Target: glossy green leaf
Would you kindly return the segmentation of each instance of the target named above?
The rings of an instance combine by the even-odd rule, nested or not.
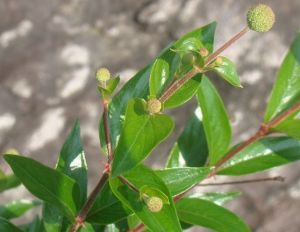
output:
[[[79,186],[81,195],[78,200],[81,206],[85,202],[87,193],[87,166],[83,149],[80,138],[80,126],[79,121],[76,121],[74,126],[71,132],[65,142],[61,150],[59,158],[56,166],[56,170],[59,171],[75,180]]]
[[[300,101],[300,34],[299,32],[290,48],[288,53],[285,58],[281,66],[277,75],[275,83],[272,91],[270,99],[269,98],[267,109],[264,120],[266,122],[270,121],[289,108]]]
[[[239,192],[208,192],[202,193],[204,192],[195,192],[188,196],[188,198],[198,198],[203,200],[210,201],[220,206],[239,197],[242,194]]]
[[[198,199],[187,198],[183,198],[178,202],[176,203],[176,207],[180,220],[190,224],[193,224],[212,229],[218,232],[250,232],[249,227],[236,215],[228,210],[209,201]]]
[[[207,176],[211,169],[209,168],[194,168],[189,167],[185,168],[173,168],[161,170],[156,170],[155,172],[164,182],[167,186],[172,196],[177,195],[189,189],[198,183],[202,180]]]
[[[193,97],[197,91],[199,87],[201,82],[202,76],[201,74],[197,74],[197,75],[188,81],[179,89],[164,102],[164,108],[174,108],[179,106],[185,103]]]
[[[79,206],[76,203],[76,199],[79,199],[79,188],[75,181],[69,177],[61,173],[41,164],[38,162],[29,158],[13,155],[4,155],[5,159],[12,169],[15,174],[23,184],[32,194],[41,199],[61,209],[65,214],[71,221],[73,220]]]
[[[183,131],[174,145],[170,153],[168,158],[166,168],[184,167],[197,167],[204,166],[206,162],[208,154],[208,149],[205,135],[202,120],[202,114],[200,109],[198,108],[194,113],[192,117],[188,122],[185,127]]]
[[[169,76],[169,65],[165,60],[161,59],[156,59],[152,67],[150,75],[149,86],[150,96],[158,98],[158,96],[163,88]]]
[[[225,80],[232,85],[236,87],[242,87],[241,84],[240,79],[237,73],[235,65],[232,61],[225,57],[221,57],[222,61],[222,64],[218,65],[215,66],[212,70],[222,77]]]
[[[5,219],[10,219],[18,217],[24,214],[25,213],[29,210],[41,204],[42,203],[38,201],[28,200],[16,200],[1,206],[0,207],[0,217],[7,218]]]
[[[231,142],[231,129],[228,116],[221,98],[212,83],[208,79],[207,77],[204,77],[199,88],[197,96],[200,107],[202,112],[203,118],[203,124],[205,132],[209,150],[209,159],[210,165],[216,164],[227,152]]]
[[[173,232],[181,231],[180,225],[177,216],[172,197],[168,189],[165,185],[163,181],[150,169],[144,166],[140,165],[124,175],[127,180],[137,188],[139,189],[145,185],[147,185],[158,189],[166,195],[169,199],[170,204],[164,204],[162,209],[160,212],[154,213],[149,210],[144,201],[140,198],[139,193],[131,189],[117,178],[110,179],[110,185],[114,193],[123,203],[125,205],[135,213],[151,231],[160,232],[172,231]]]
[[[112,170],[111,175],[114,177],[118,176],[136,166],[144,160],[154,148],[168,136],[171,132],[174,126],[173,120],[168,116],[163,114],[159,114],[151,115],[145,111],[145,101],[141,99],[134,99],[129,102],[126,112],[125,120],[119,142],[114,155],[114,160],[112,166]]]
[[[241,175],[253,173],[265,170],[271,168],[289,163],[300,159],[300,141],[290,137],[270,137],[264,138],[250,145],[246,148],[237,154],[230,160],[225,163],[222,168],[217,174],[224,175]]]
[[[20,185],[21,183],[17,177],[13,174],[8,175],[4,175],[4,173],[1,173],[0,178],[0,193],[4,191],[9,189],[14,188]]]
[[[125,210],[118,198],[116,198],[114,194],[112,192],[108,183],[107,183],[98,195],[95,202],[93,206],[89,212],[86,220],[91,223],[100,224],[111,224],[121,220],[121,219],[125,218],[130,214],[130,210]]]
[[[135,97],[146,98],[149,93],[148,85],[149,87],[148,79],[150,76],[150,72],[152,67],[153,61],[140,71],[132,78],[128,81],[117,95],[113,98],[111,103],[109,107],[109,115],[110,121],[109,125],[111,133],[111,140],[114,148],[120,135],[124,116],[127,104],[129,100]],[[165,60],[169,65],[169,77],[168,82],[172,81],[175,73],[180,63],[180,56],[176,53],[170,49],[175,49],[175,46],[179,44],[183,41],[189,38],[195,38],[199,39],[206,48],[211,52],[213,48],[214,34],[216,26],[216,22],[214,22],[205,26],[188,33],[181,38],[180,39],[163,50],[156,58],[160,58]],[[102,121],[99,129],[101,145],[104,150],[106,146],[104,136],[103,121]]]
[[[0,217],[0,231],[3,232],[1,231],[6,232],[23,232],[23,231],[11,223],[6,219]]]
[[[300,119],[288,119],[286,120],[285,120],[273,129],[275,131],[281,132],[286,134],[297,139],[300,139]]]

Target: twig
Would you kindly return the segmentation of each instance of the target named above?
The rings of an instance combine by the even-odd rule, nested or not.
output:
[[[108,101],[104,99],[103,102],[103,120],[104,124],[105,138],[108,154],[108,161],[103,174],[98,183],[89,196],[86,202],[78,214],[73,225],[72,226],[69,230],[69,232],[74,232],[78,231],[83,224],[89,211],[93,205],[96,199],[99,192],[100,192],[107,181],[109,177],[110,167],[110,165],[113,159],[113,154],[111,142],[109,126],[108,107]]]
[[[270,130],[275,127],[285,119],[289,116],[295,112],[300,109],[300,102],[299,102],[285,111],[267,124],[262,124],[258,131],[252,136],[248,139],[233,149],[217,163],[213,171],[208,175],[206,179],[215,175],[220,167],[226,162],[237,154],[245,148],[262,137],[270,133]],[[192,190],[195,186],[193,186],[193,187],[178,195],[173,198],[174,202],[175,202],[179,201],[182,197]],[[131,232],[139,232],[143,231],[144,225],[142,224],[137,227]]]
[[[99,192],[100,192],[103,187],[108,179],[109,175],[107,172],[105,172],[100,179],[98,183],[94,189],[91,193],[83,207],[80,211],[75,220],[75,222],[71,228],[70,227],[69,232],[76,232],[83,224],[89,211],[93,205]]]
[[[284,177],[280,176],[277,176],[273,177],[262,178],[254,179],[244,180],[234,181],[222,182],[212,183],[198,184],[196,185],[202,187],[206,186],[210,186],[231,185],[244,184],[255,183],[264,182],[273,181],[284,182]]]
[[[196,66],[183,77],[177,80],[170,85],[164,92],[159,99],[162,103],[164,102],[170,97],[180,88],[189,80],[195,76],[195,75],[200,73],[204,73],[205,69],[206,66],[216,59],[218,55],[219,55],[226,49],[239,39],[249,31],[249,27],[246,27],[234,36],[221,47],[218,49],[207,58],[204,64],[203,68],[199,67]]]
[[[206,66],[210,64],[213,61],[225,50],[229,47],[235,42],[247,33],[249,30],[248,26],[246,26],[246,27],[234,36],[229,40],[222,46],[219,48],[207,58],[204,64],[204,66]]]

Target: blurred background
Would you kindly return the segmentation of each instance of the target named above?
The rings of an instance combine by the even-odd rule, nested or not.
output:
[[[245,16],[247,9],[259,1],[212,0],[208,1],[198,0],[55,0],[48,1],[34,0],[0,0],[0,152],[13,148],[50,166],[54,165],[65,137],[70,131],[75,119],[79,119],[81,123],[83,141],[89,166],[90,188],[94,186],[103,168],[104,161],[103,156],[99,155],[98,124],[102,109],[96,87],[94,73],[98,66],[106,66],[115,74],[120,74],[123,83],[153,58],[164,46],[184,33],[215,20],[218,24],[216,35],[216,48],[222,44],[235,33],[245,26]],[[277,14],[277,21],[273,30],[264,34],[251,32],[224,53],[236,62],[244,89],[235,89],[219,79],[212,77],[225,100],[233,126],[235,141],[241,141],[256,131],[263,116],[267,100],[279,66],[292,40],[300,28],[300,0],[265,0],[264,2],[272,6]],[[299,214],[300,210],[300,163],[286,167],[280,168],[264,173],[263,176],[283,175],[287,180],[283,183],[267,183],[228,187],[218,187],[219,191],[235,190],[243,192],[242,197],[227,206],[243,217],[251,225],[252,231],[263,232],[298,232],[300,228]],[[165,156],[170,148],[170,141],[174,140],[182,130],[185,121],[191,116],[196,104],[192,101],[185,106],[170,112],[174,117],[178,125],[173,136],[159,147],[149,162],[159,167],[165,160]],[[13,199],[30,198],[31,196],[22,186],[14,190],[5,192],[0,195],[0,204]],[[1,157],[0,166],[10,172]],[[190,231],[202,231],[199,227]],[[210,191],[203,188],[197,191]],[[29,213],[24,220],[31,218]]]

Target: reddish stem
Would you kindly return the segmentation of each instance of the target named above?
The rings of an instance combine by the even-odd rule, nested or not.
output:
[[[293,106],[288,109],[284,112],[266,124],[262,124],[258,131],[252,136],[248,139],[233,149],[217,163],[213,171],[208,175],[206,179],[215,175],[219,168],[225,163],[241,151],[254,142],[270,133],[270,130],[275,127],[282,122],[282,121],[295,112],[300,109],[300,102]],[[178,195],[173,198],[174,202],[175,202],[179,201],[182,197],[192,190],[195,187],[193,187]],[[132,232],[142,232],[144,228],[144,224],[141,224],[135,228]],[[276,180],[282,180],[282,178],[275,177],[278,179]]]
[[[206,66],[208,65],[217,58],[220,54],[234,43],[243,36],[250,30],[248,29],[250,28],[246,27],[234,36],[222,46],[219,48],[206,59],[204,66]]]

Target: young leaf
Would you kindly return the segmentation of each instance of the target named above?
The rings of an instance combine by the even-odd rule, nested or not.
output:
[[[128,81],[117,95],[113,97],[112,101],[109,108],[109,115],[110,121],[109,125],[111,133],[111,141],[114,148],[117,143],[118,137],[120,136],[126,107],[129,100],[135,97],[146,98],[149,92],[148,87],[148,79],[150,75],[150,71],[153,63],[153,61],[140,71],[132,78]],[[172,51],[171,49],[174,49],[176,44],[179,44],[183,41],[189,38],[194,38],[199,39],[206,48],[211,52],[213,48],[214,34],[216,26],[216,22],[214,22],[205,26],[188,33],[181,38],[176,42],[165,48],[157,58],[161,58],[165,60],[169,65],[169,77],[168,82],[172,81],[172,80],[180,62],[180,58],[178,54]],[[103,120],[100,124],[99,132],[100,136],[101,146],[105,151],[106,144],[105,143],[103,125]]]
[[[203,118],[203,124],[205,132],[209,150],[209,157],[210,165],[213,165],[221,159],[227,152],[231,142],[231,129],[228,116],[221,98],[212,83],[208,79],[207,77],[203,77],[197,96],[200,107],[202,112]]]
[[[121,219],[125,218],[131,213],[129,210],[125,210],[120,201],[115,196],[112,192],[108,183],[107,183],[98,195],[96,200],[93,206],[89,212],[86,220],[91,223],[100,224],[109,224],[114,223],[121,220]]]
[[[29,210],[41,204],[42,203],[38,201],[28,200],[16,200],[1,206],[0,207],[0,217],[7,218],[5,219],[10,219],[18,217],[24,214],[25,213]]]
[[[228,202],[233,200],[239,197],[242,194],[239,192],[208,192],[206,193],[196,192],[186,197],[191,198],[198,198],[204,200],[213,202],[213,203],[221,206]]]
[[[76,203],[76,199],[79,199],[80,194],[78,185],[76,184],[74,180],[67,176],[46,166],[43,165],[32,159],[20,156],[12,155],[4,155],[5,159],[12,169],[14,173],[28,190],[34,195],[39,198],[61,209],[65,214],[71,221],[73,220],[75,215],[78,208],[78,204]]]
[[[112,170],[111,175],[114,177],[118,176],[136,166],[144,160],[154,148],[168,136],[171,132],[174,126],[173,120],[168,116],[163,114],[159,114],[151,115],[145,111],[145,104],[144,100],[140,99],[134,99],[129,102],[126,112],[125,120],[119,142],[115,152],[114,160],[112,166]]]
[[[150,96],[158,98],[158,96],[163,88],[169,76],[169,65],[165,60],[161,59],[156,59],[153,65],[151,70],[149,84]]]
[[[164,102],[164,108],[174,108],[179,106],[183,104],[189,100],[194,96],[198,89],[200,85],[202,75],[200,74],[197,75],[191,79],[186,83],[172,95],[169,98],[169,99]]]
[[[170,204],[163,204],[163,208],[158,212],[151,212],[148,208],[146,204],[140,197],[139,193],[133,190],[126,185],[117,178],[110,179],[110,185],[114,193],[122,202],[125,205],[134,212],[151,231],[160,232],[172,231],[173,232],[181,231],[180,225],[177,216],[172,197],[171,197],[170,193],[162,180],[150,169],[144,166],[140,165],[123,176],[138,189],[142,188],[145,185],[158,189],[162,192],[168,197]]]
[[[208,151],[206,139],[203,127],[201,110],[199,108],[195,110],[193,117],[188,121],[183,131],[174,145],[169,155],[167,162],[167,168],[184,167],[197,167],[204,166],[206,162],[208,154]]]
[[[271,168],[289,163],[300,159],[300,141],[292,138],[283,136],[284,137],[270,137],[264,138],[250,145],[246,148],[240,152],[230,160],[223,165],[221,170],[217,173],[220,175],[243,175],[257,172],[265,170]]]
[[[288,53],[285,58],[280,68],[276,78],[275,84],[272,91],[271,96],[269,100],[264,120],[266,122],[270,121],[289,108],[300,101],[300,33],[299,33],[291,46]]]
[[[0,231],[7,232],[23,232],[23,231],[11,223],[6,219],[0,217]]]
[[[225,80],[232,85],[236,87],[242,87],[240,81],[240,79],[237,73],[235,65],[232,61],[225,57],[220,57],[222,60],[222,64],[217,64],[212,70],[222,77]]]
[[[59,158],[56,166],[56,170],[61,172],[66,175],[67,175],[77,182],[80,188],[81,198],[76,200],[80,200],[80,206],[85,202],[87,193],[87,166],[83,149],[80,138],[80,126],[79,121],[76,121],[74,126],[71,132],[65,142],[61,150]]]
[[[176,207],[180,220],[190,224],[193,224],[201,226],[212,229],[218,232],[250,232],[249,227],[236,215],[228,210],[209,201],[198,199],[194,199],[184,198],[176,203]]]
[[[211,169],[209,168],[170,168],[172,169],[156,170],[155,172],[164,182],[167,186],[172,196],[174,196],[179,194],[189,189],[193,186],[198,183],[202,180],[207,176]]]

